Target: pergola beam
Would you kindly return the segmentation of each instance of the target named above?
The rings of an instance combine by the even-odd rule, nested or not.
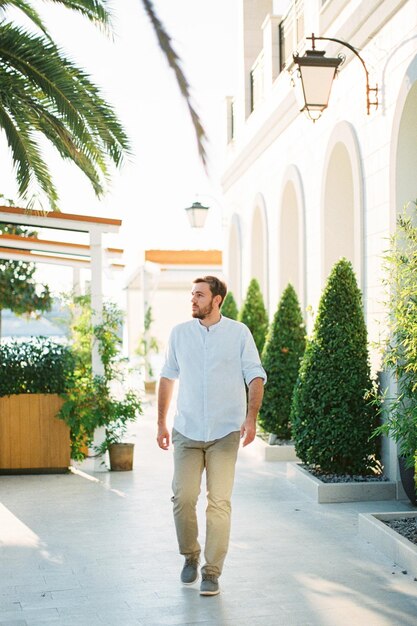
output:
[[[20,261],[41,263],[78,268],[91,269],[91,264],[90,257],[80,258],[76,258],[68,256],[51,254],[47,253],[43,254],[22,250],[17,250],[10,248],[4,248],[0,246],[0,259],[15,261]],[[113,271],[122,271],[126,266],[122,263],[114,263],[110,262],[110,264],[106,258],[105,270],[108,268]]]
[[[121,225],[122,221],[118,219],[105,218],[56,212],[50,212],[34,211],[17,207],[0,206],[0,221],[6,223],[12,223],[27,226],[42,228],[48,228],[81,232],[91,232],[92,229],[99,227],[104,232],[118,232]]]
[[[0,234],[0,246],[4,249],[8,248],[20,250],[27,250],[35,252],[45,252],[59,255],[64,254],[87,258],[91,257],[91,250],[89,245],[83,244],[47,240],[34,237],[26,237],[21,235],[7,234]],[[104,248],[105,257],[120,258],[123,254],[124,250],[119,248]]]

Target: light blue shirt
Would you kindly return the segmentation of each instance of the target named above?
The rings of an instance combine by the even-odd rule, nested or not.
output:
[[[174,428],[183,435],[196,441],[211,441],[225,436],[234,431],[240,430],[246,416],[246,395],[245,382],[247,386],[253,379],[259,377],[266,381],[266,374],[262,366],[254,340],[247,326],[241,323],[222,316],[219,322],[207,328],[196,319],[175,326],[171,332],[164,365],[161,371],[161,376],[169,379],[179,379],[179,386],[176,411],[174,421]]]

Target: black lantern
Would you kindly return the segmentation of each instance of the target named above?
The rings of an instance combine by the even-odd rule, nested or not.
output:
[[[350,49],[360,60],[364,68],[366,75],[366,93],[367,113],[370,114],[370,105],[378,107],[378,87],[371,88],[369,85],[369,74],[364,61],[357,51],[348,43],[338,39],[322,37],[316,37],[313,33],[312,36],[306,38],[312,41],[312,49],[307,51],[304,56],[293,55],[294,62],[298,67],[298,71],[301,79],[303,98],[303,105],[300,111],[306,111],[310,118],[315,121],[319,118],[323,110],[327,108],[333,81],[340,65],[344,60],[344,56],[334,57],[325,57],[325,51],[315,50],[315,41],[320,40],[336,42]],[[376,99],[372,102],[370,101],[370,92],[374,92]]]
[[[204,227],[209,207],[202,205],[200,202],[196,201],[190,207],[184,208],[187,213],[191,227],[196,228],[200,228]]]
[[[303,98],[303,105],[300,111],[306,111],[314,122],[319,117],[324,109],[327,108],[332,84],[338,68],[344,59],[338,57],[334,58],[325,57],[325,51],[307,50],[304,56],[301,57],[293,55],[294,62],[298,65],[299,74],[301,79]]]

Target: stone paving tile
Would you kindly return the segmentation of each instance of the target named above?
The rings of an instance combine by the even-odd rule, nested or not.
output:
[[[21,616],[20,614],[18,619],[22,619],[26,621],[28,625],[32,623],[32,621],[38,621],[43,620],[44,624],[49,624],[50,620],[55,620],[59,618],[58,610],[55,608],[31,608],[26,610],[22,610]],[[0,619],[2,619],[1,615]]]
[[[9,602],[3,602],[0,609],[0,620],[1,620],[4,614],[7,613],[16,613],[21,611],[22,607],[20,601],[17,600],[12,597],[11,596]]]

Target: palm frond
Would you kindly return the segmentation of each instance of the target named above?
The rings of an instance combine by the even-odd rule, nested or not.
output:
[[[48,0],[51,2],[62,5],[67,8],[72,10],[78,12],[95,24],[104,27],[108,30],[111,25],[112,14],[108,6],[108,0]]]
[[[24,119],[27,127],[44,135],[58,151],[61,157],[72,160],[89,179],[97,196],[101,196],[104,192],[103,182],[108,179],[108,171],[106,162],[103,158],[101,149],[96,144],[94,137],[81,141],[66,127],[65,122],[47,109],[48,101],[41,98],[38,90],[30,87],[24,77],[6,71],[0,66],[0,104],[8,113],[12,119]]]
[[[57,113],[81,142],[91,143],[91,136],[95,138],[96,146],[101,148],[102,154],[107,153],[116,166],[120,165],[124,153],[129,151],[129,141],[111,106],[105,102],[99,90],[84,72],[64,57],[53,43],[27,32],[23,29],[9,24],[0,24],[0,58],[4,65],[22,75],[33,85],[37,87],[50,102],[49,110],[53,113]]]
[[[205,167],[207,166],[207,155],[205,145],[208,140],[206,133],[199,115],[192,101],[190,86],[186,77],[181,67],[180,59],[173,47],[171,41],[172,41],[160,19],[156,14],[152,0],[142,0],[142,3],[154,29],[159,45],[163,52],[169,65],[174,72],[180,90],[186,102],[191,118],[194,127],[199,155]]]
[[[13,7],[18,9],[28,17],[44,34],[49,36],[47,29],[39,14],[30,4],[24,0],[0,0],[0,10],[5,10],[8,6]]]
[[[64,7],[79,13],[96,25],[102,27],[108,32],[110,32],[111,20],[111,12],[107,6],[107,0],[48,0],[52,3],[63,5]],[[9,7],[13,7],[18,9],[24,13],[32,22],[46,34],[48,32],[45,25],[41,19],[37,10],[32,7],[30,3],[25,0],[0,0],[0,10],[4,11]]]
[[[101,156],[99,151],[95,150],[94,160],[91,157],[91,150],[90,146],[86,147],[85,144],[78,142],[59,119],[47,111],[44,110],[40,112],[38,129],[45,135],[58,151],[62,158],[71,160],[87,177],[90,181],[97,197],[101,197],[104,193],[103,178],[108,181],[108,169],[105,161],[101,160]]]
[[[41,136],[48,139],[62,158],[71,160],[89,179],[97,196],[101,196],[110,179],[109,164],[120,166],[124,157],[130,150],[128,138],[112,107],[105,100],[100,91],[86,73],[65,57],[49,35],[46,27],[37,11],[36,3],[31,0],[0,0],[0,14],[12,6],[23,12],[41,32],[31,33],[4,18],[0,17],[0,128],[4,131],[10,150],[20,194],[23,198],[34,197],[37,189],[46,195],[52,207],[57,210],[58,195],[52,181],[48,167],[41,154]],[[107,0],[47,0],[81,14],[95,24],[109,30],[111,17]]]
[[[20,120],[13,120],[3,106],[0,106],[0,126],[4,131],[11,151],[13,163],[16,170],[16,176],[18,184],[19,193],[23,198],[27,198],[34,194],[37,183],[47,197],[53,210],[57,210],[58,195],[49,173],[47,166],[41,157],[39,149],[31,134],[27,129],[26,123],[26,119]]]

